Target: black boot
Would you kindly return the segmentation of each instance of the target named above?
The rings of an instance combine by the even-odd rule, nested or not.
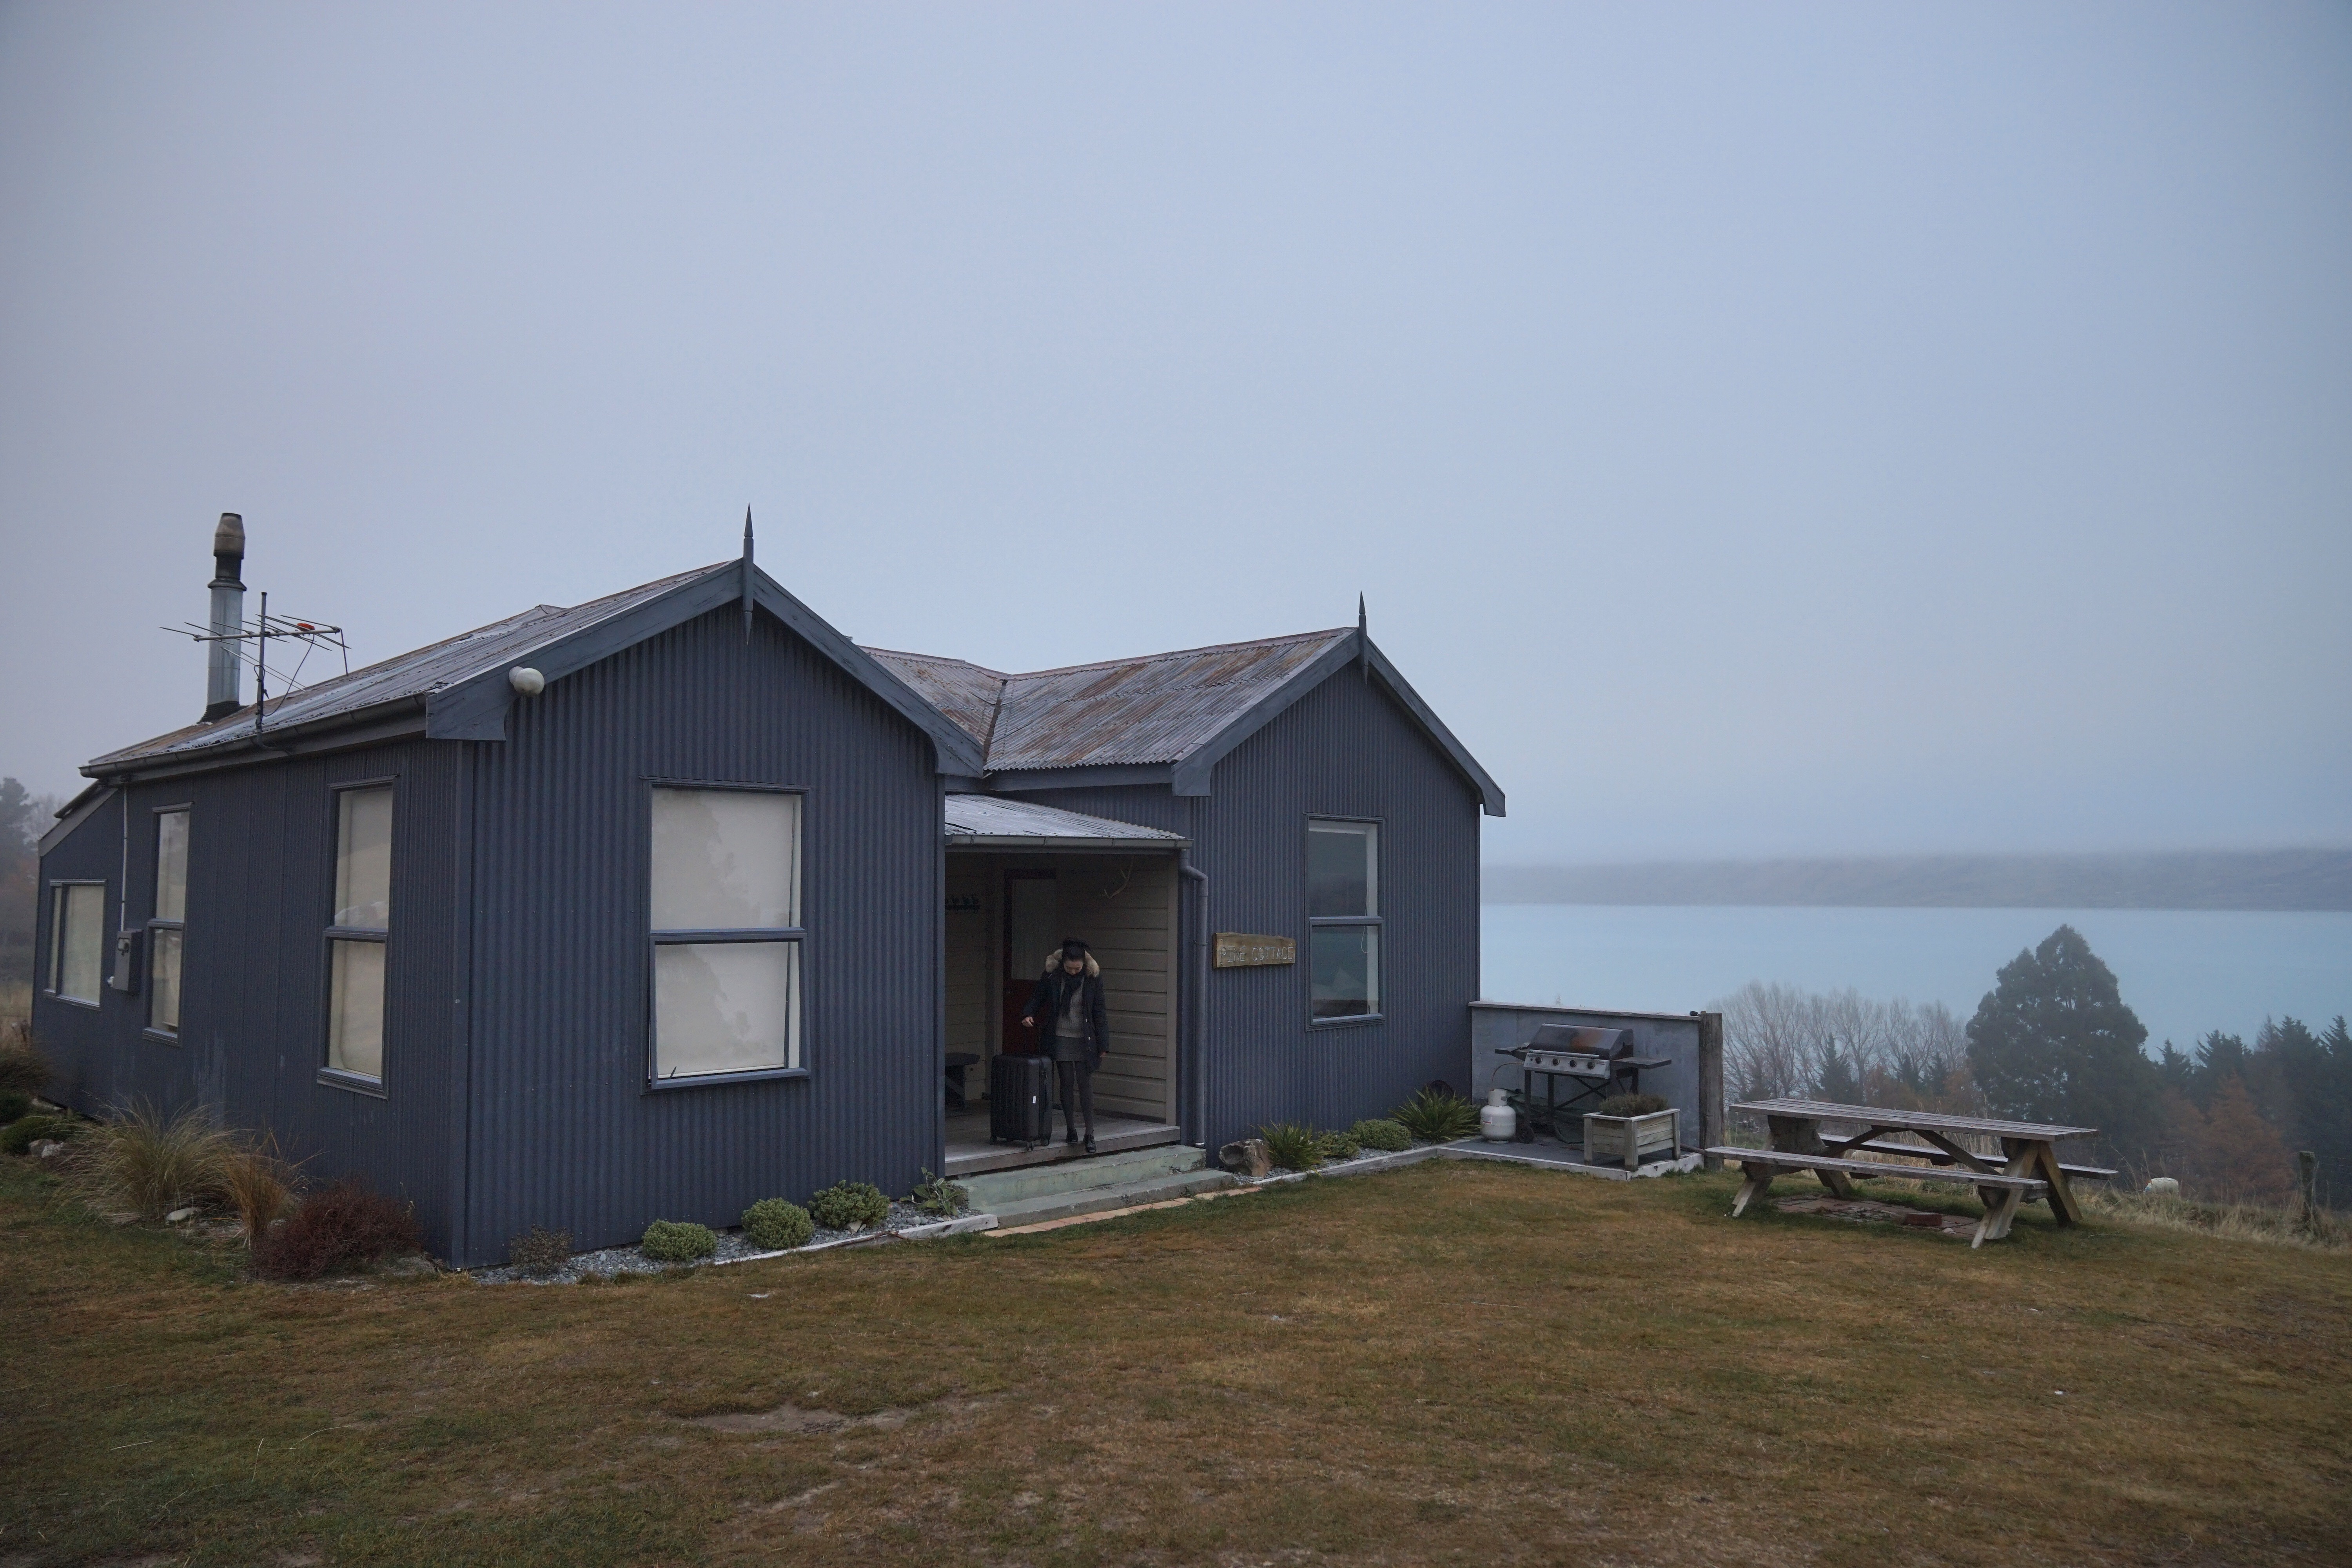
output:
[[[1090,1131],[1084,1138],[1084,1152],[1088,1154],[1093,1154],[1097,1152],[1096,1142],[1093,1134]]]

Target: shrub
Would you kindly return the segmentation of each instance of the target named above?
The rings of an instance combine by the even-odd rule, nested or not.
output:
[[[1671,1102],[1663,1097],[1645,1093],[1628,1093],[1605,1099],[1593,1108],[1592,1114],[1607,1117],[1633,1117],[1651,1114],[1671,1109]]]
[[[908,1201],[922,1211],[944,1218],[952,1218],[968,1211],[971,1206],[970,1194],[961,1184],[946,1178],[936,1176],[926,1167],[922,1172],[923,1179],[910,1193]]]
[[[1261,1126],[1259,1132],[1276,1166],[1299,1172],[1311,1171],[1320,1165],[1326,1157],[1324,1136],[1313,1128],[1295,1123],[1282,1122]]]
[[[34,1142],[44,1140],[70,1140],[81,1131],[81,1124],[73,1118],[45,1113],[36,1113],[18,1118],[0,1131],[0,1150],[9,1154],[21,1155],[26,1153]]]
[[[375,1193],[356,1177],[348,1177],[304,1199],[289,1218],[266,1230],[252,1253],[257,1272],[268,1279],[309,1279],[422,1249],[423,1240],[411,1206]]]
[[[555,1272],[567,1263],[572,1254],[572,1234],[567,1230],[550,1230],[534,1226],[525,1233],[510,1239],[507,1247],[508,1267],[527,1275],[544,1275]]]
[[[248,1247],[257,1247],[272,1224],[285,1214],[294,1196],[294,1171],[277,1156],[274,1142],[264,1138],[223,1149],[218,1158],[216,1175],[220,1194],[237,1212]]]
[[[155,1220],[176,1207],[224,1196],[220,1166],[236,1145],[228,1133],[215,1126],[200,1106],[193,1105],[167,1119],[149,1104],[135,1102],[110,1121],[95,1125],[78,1143],[74,1166],[89,1182],[100,1202]]]
[[[809,1211],[781,1198],[767,1198],[754,1203],[741,1214],[741,1228],[746,1237],[762,1250],[781,1250],[800,1247],[808,1241],[815,1226]]]
[[[686,1263],[715,1253],[717,1244],[716,1235],[709,1227],[698,1223],[656,1220],[648,1226],[641,1240],[640,1248],[647,1257],[665,1263]]]
[[[1361,1144],[1351,1131],[1334,1131],[1318,1133],[1318,1140],[1323,1159],[1333,1162],[1355,1159],[1361,1152]]]
[[[1414,1138],[1444,1143],[1475,1135],[1479,1131],[1477,1109],[1471,1101],[1449,1090],[1432,1086],[1420,1090],[1391,1113],[1391,1120],[1403,1126]]]
[[[843,1182],[813,1194],[807,1208],[816,1225],[831,1230],[855,1230],[882,1225],[887,1218],[888,1200],[877,1187],[867,1183]]]
[[[37,1093],[54,1079],[56,1074],[54,1066],[31,1040],[28,1035],[21,1032],[0,1045],[0,1094],[15,1093],[28,1096]]]
[[[1361,1147],[1382,1152],[1402,1152],[1412,1147],[1412,1135],[1402,1123],[1391,1119],[1381,1118],[1360,1121],[1349,1131]]]
[[[32,1111],[32,1098],[23,1090],[0,1090],[0,1124],[11,1124],[27,1116]]]

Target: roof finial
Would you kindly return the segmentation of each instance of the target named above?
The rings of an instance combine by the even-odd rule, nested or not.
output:
[[[1369,645],[1368,616],[1364,594],[1360,590],[1359,601],[1358,638],[1358,663],[1364,679],[1369,682]]]
[[[754,548],[751,507],[747,503],[742,542],[741,571],[741,600],[744,639],[747,645],[751,641],[754,598]]]

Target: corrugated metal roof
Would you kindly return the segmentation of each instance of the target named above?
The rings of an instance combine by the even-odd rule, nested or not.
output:
[[[875,649],[868,650],[986,746],[989,772],[1177,763],[1339,642],[1355,636],[1354,628],[1340,628],[1016,675],[1003,675],[961,660]]]
[[[949,794],[945,799],[944,826],[950,847],[1014,843],[1037,847],[1131,844],[1137,847],[1172,847],[1188,842],[1180,834],[1008,797],[969,794]]]
[[[710,572],[737,569],[734,562],[677,574],[572,607],[541,605],[489,625],[268,700],[263,719],[265,732],[354,716],[370,710],[417,700],[443,688],[525,658],[534,649],[625,611]],[[200,753],[212,747],[251,741],[255,727],[255,707],[248,705],[214,723],[193,725],[101,756],[86,765],[86,772],[101,773],[141,761]]]

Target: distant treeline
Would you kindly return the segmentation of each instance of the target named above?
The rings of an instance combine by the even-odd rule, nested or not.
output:
[[[31,979],[37,876],[37,841],[51,824],[56,803],[29,795],[16,778],[0,779],[0,983],[21,982]]]
[[[2100,1129],[2095,1146],[2137,1184],[2158,1174],[2177,1178],[2193,1197],[2283,1206],[2298,1197],[2295,1150],[2317,1155],[2320,1202],[2352,1207],[2352,1033],[2340,1015],[2322,1029],[2288,1016],[2266,1022],[2253,1041],[2213,1031],[2185,1053],[2168,1039],[2155,1061],[2145,1053],[2146,1030],[2121,997],[2116,978],[2076,931],[2065,925],[2005,966],[1967,1022],[1938,1003],[1921,1006],[1753,981],[1715,1005],[1724,1014],[1726,1088],[1733,1103],[1787,1095],[1892,1109],[1997,1116]]]
[[[1975,855],[1637,863],[1555,867],[1487,867],[1483,873],[1483,897],[1487,902],[1523,904],[1822,906],[2296,910],[2352,910],[2352,850],[2293,850],[2056,855]]]

